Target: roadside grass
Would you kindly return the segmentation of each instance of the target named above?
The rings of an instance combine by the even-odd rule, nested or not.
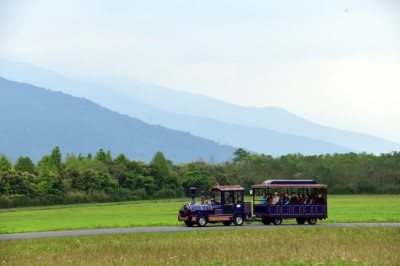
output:
[[[42,207],[35,207],[4,209],[0,209],[0,233],[35,232],[77,229],[100,228],[150,226],[176,225],[180,224],[177,220],[178,209],[188,200],[180,199],[175,200],[156,200],[107,203],[99,203]]]
[[[38,207],[4,209],[0,209],[0,233],[34,232],[76,229],[148,226],[181,225],[177,220],[178,211],[184,203],[190,202],[190,199],[176,199],[174,200],[155,200],[109,203],[100,203]],[[318,221],[318,223],[343,222],[400,222],[400,197],[396,195],[331,195],[329,198],[328,219],[324,221]],[[292,219],[283,223],[295,223]],[[246,200],[251,200],[248,196]]]
[[[0,241],[0,265],[7,265],[332,265],[400,265],[400,228],[314,228],[257,230],[199,231],[168,233],[154,233],[119,235],[72,237],[25,240],[16,240]]]

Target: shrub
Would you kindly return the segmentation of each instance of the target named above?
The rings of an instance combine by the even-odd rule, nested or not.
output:
[[[111,197],[103,191],[90,191],[88,195],[89,198],[91,202],[107,202],[111,201]]]
[[[174,198],[177,196],[176,190],[175,190],[168,188],[164,188],[156,192],[153,196],[153,197],[157,199]]]

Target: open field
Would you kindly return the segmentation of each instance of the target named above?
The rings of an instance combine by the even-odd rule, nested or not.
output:
[[[18,240],[0,241],[0,264],[5,265],[146,265],[247,265],[385,265],[400,265],[400,228],[301,228],[303,229],[240,230],[218,231],[202,231],[171,233],[158,233],[100,236],[72,237],[26,240]]]
[[[328,216],[328,222],[400,222],[400,199],[399,195],[329,195]]]
[[[191,200],[187,199],[179,199],[175,200],[141,201],[113,203],[91,204],[68,205],[45,207],[36,207],[13,209],[0,209],[0,233],[34,232],[60,230],[92,228],[101,228],[122,227],[145,226],[177,225],[182,224],[177,221],[177,214],[182,205]],[[319,223],[340,222],[400,222],[400,197],[393,195],[333,195],[329,197],[329,208],[328,219],[325,221],[318,221]],[[289,221],[284,221],[284,223],[289,223]]]

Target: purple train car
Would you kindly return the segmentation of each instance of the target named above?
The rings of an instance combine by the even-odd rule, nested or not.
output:
[[[249,202],[244,202],[244,189],[240,186],[236,185],[232,186],[216,186],[211,189],[210,204],[207,197],[202,195],[200,203],[195,203],[195,196],[196,188],[191,188],[192,198],[192,202],[184,205],[179,211],[178,220],[183,222],[188,226],[192,226],[196,224],[201,227],[206,226],[207,223],[216,223],[221,222],[225,225],[233,224],[240,226],[246,221],[248,222],[259,221],[267,225],[271,224],[280,225],[283,219],[296,219],[298,224],[304,224],[307,222],[311,225],[316,224],[318,219],[322,220],[328,218],[327,201],[327,185],[319,184],[313,180],[268,180],[260,184],[252,186],[253,205]]]
[[[261,184],[252,186],[253,200],[253,219],[261,221],[265,224],[272,224],[278,225],[282,223],[282,219],[288,219],[292,218],[296,220],[298,224],[303,224],[307,221],[311,225],[316,224],[317,219],[325,219],[328,217],[327,198],[327,185],[319,184],[313,180],[268,180]]]
[[[244,189],[240,186],[235,185],[233,186],[216,186],[211,189],[210,202],[208,202],[208,197],[202,195],[200,203],[195,203],[195,196],[196,188],[191,188],[192,198],[192,202],[184,205],[179,212],[178,219],[179,221],[183,221],[187,226],[192,226],[196,224],[200,227],[206,226],[207,223],[216,223],[221,222],[227,226],[233,223],[237,226],[242,225],[245,221],[249,221],[252,217],[251,210],[251,202],[244,202]]]

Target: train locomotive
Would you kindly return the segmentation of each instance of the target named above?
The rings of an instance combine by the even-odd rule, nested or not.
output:
[[[196,188],[192,187],[191,189],[192,197],[192,202],[184,205],[179,212],[178,219],[179,221],[183,221],[187,226],[192,226],[196,224],[200,227],[204,226],[208,223],[216,223],[221,222],[225,225],[230,225],[233,223],[237,226],[241,225],[246,221],[250,220],[252,215],[251,210],[251,202],[244,202],[244,188],[235,184],[234,186],[216,186],[211,189],[210,198],[204,196],[204,192],[202,192],[201,203],[195,203],[195,198]]]

